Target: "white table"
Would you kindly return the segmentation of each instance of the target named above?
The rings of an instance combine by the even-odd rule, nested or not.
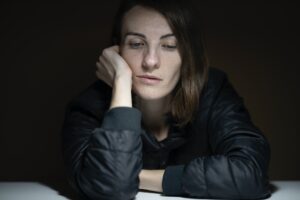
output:
[[[0,200],[68,200],[68,198],[60,195],[57,191],[47,186],[37,182],[0,182]],[[272,200],[300,200],[300,181],[272,181],[271,183],[277,188],[276,190],[269,199]],[[166,197],[156,193],[139,192],[137,196],[136,195],[136,200],[187,200],[190,198],[174,197]]]
[[[300,200],[300,181],[274,181],[270,182],[276,187],[276,189],[272,194],[272,196],[267,200]],[[175,197],[166,197],[156,193],[149,193],[141,192],[137,194],[136,200],[188,200],[188,199],[192,200],[191,198]],[[197,199],[192,199],[195,200]]]

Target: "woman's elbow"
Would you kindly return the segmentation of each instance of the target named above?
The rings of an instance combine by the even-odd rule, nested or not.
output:
[[[120,180],[104,178],[102,179],[99,177],[87,178],[82,176],[77,178],[76,188],[80,195],[81,196],[85,199],[93,200],[94,199],[117,200],[126,200],[133,199],[137,193],[138,191],[138,187],[139,183],[138,179],[135,179],[123,181]]]
[[[258,173],[252,172],[254,173],[249,173],[243,178],[237,178],[236,181],[237,192],[238,192],[241,199],[262,199],[266,198],[270,196],[269,185],[269,181],[267,177],[267,176],[260,174],[262,173]]]

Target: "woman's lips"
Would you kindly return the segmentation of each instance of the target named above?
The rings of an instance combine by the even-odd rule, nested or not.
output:
[[[163,80],[162,79],[155,76],[147,75],[137,75],[136,77],[143,83],[149,85],[154,85],[159,83]]]

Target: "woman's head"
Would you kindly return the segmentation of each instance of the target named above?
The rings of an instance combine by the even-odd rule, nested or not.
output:
[[[193,14],[193,10],[185,4],[177,0],[125,0],[121,6],[117,16],[113,32],[113,43],[120,45],[121,53],[122,57],[127,61],[133,72],[133,87],[134,91],[140,98],[149,99],[157,99],[169,96],[171,100],[171,114],[180,126],[184,125],[191,121],[198,105],[201,92],[207,77],[207,65],[203,46],[199,31],[197,20]]]

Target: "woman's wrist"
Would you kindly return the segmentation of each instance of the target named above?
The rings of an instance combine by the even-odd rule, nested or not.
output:
[[[157,192],[162,192],[162,181],[164,173],[164,170],[141,170],[140,174],[139,175],[140,182],[139,189],[152,191]]]
[[[112,97],[110,108],[111,109],[117,107],[132,107],[132,97],[131,93],[132,87],[132,82],[131,77],[117,77],[114,82],[113,84]]]

